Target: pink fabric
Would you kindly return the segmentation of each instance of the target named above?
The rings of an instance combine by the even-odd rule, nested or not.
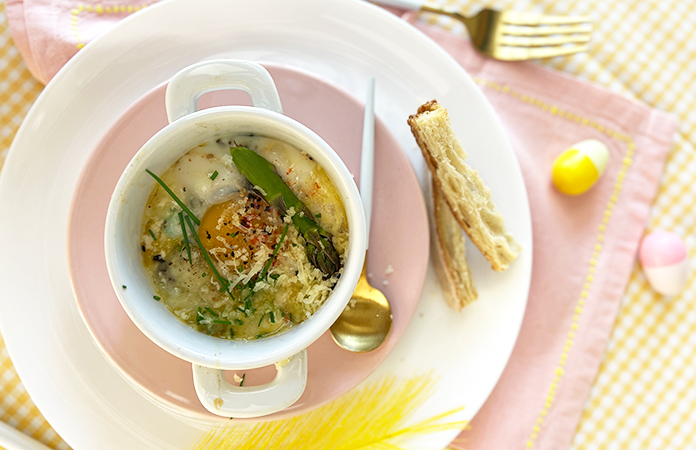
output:
[[[16,45],[23,57],[29,70],[36,79],[46,84],[71,57],[76,54],[80,47],[107,30],[132,12],[120,10],[122,5],[132,5],[139,8],[155,1],[107,0],[92,3],[76,0],[6,0],[6,9],[11,32]],[[81,4],[83,9],[88,5],[101,6],[104,12],[109,7],[109,13],[100,13],[95,10],[80,9]]]
[[[624,160],[627,144],[592,127],[551,113],[536,105],[485,85],[483,90],[502,121],[518,157],[527,187],[532,215],[534,243],[533,270],[529,301],[519,337],[508,365],[492,394],[472,422],[470,429],[459,436],[462,447],[469,449],[525,449],[545,403],[570,331],[578,300],[587,276],[602,220]],[[594,276],[565,365],[552,402],[534,441],[534,449],[568,449],[603,356],[636,255],[667,155],[678,125],[676,118],[600,88],[528,62],[505,63],[481,56],[462,38],[435,28],[418,26],[452,55],[474,78],[507,86],[514,91],[631,137],[635,147],[633,158],[624,178],[621,191],[606,229]],[[553,161],[560,152],[576,142],[591,138],[602,140],[610,149],[610,161],[605,174],[588,193],[576,197],[564,196],[551,187],[550,176]]]
[[[532,213],[534,241],[534,264],[529,302],[519,338],[508,365],[493,393],[471,424],[471,428],[460,436],[467,449],[522,449],[526,447],[543,409],[563,351],[596,245],[599,228],[624,160],[627,143],[588,125],[592,122],[632,138],[635,150],[606,230],[594,276],[553,401],[534,440],[534,448],[552,450],[567,448],[571,441],[606,347],[635,258],[661,174],[677,125],[675,118],[589,84],[543,68],[533,63],[507,63],[488,59],[475,52],[467,40],[434,27],[418,24],[419,28],[436,41],[474,77],[481,81],[483,90],[501,119],[519,159],[528,190]],[[69,25],[78,2],[67,0],[7,0],[7,11],[15,41],[33,75],[46,83],[77,50],[78,41]],[[574,143],[589,138],[599,139],[609,147],[611,158],[603,178],[586,194],[575,197],[563,196],[550,183],[551,164],[557,155]],[[79,14],[81,38],[84,43],[110,27],[124,14]],[[554,107],[589,120],[587,124],[550,113]],[[523,95],[537,99],[549,108],[523,100]],[[509,86],[499,90],[494,86]]]

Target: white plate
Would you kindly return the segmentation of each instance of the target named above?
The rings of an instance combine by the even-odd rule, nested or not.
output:
[[[94,344],[81,318],[71,290],[65,254],[68,209],[75,183],[91,150],[114,121],[132,102],[188,64],[217,57],[230,57],[286,64],[321,75],[363,99],[367,76],[375,76],[378,88],[376,111],[406,149],[419,175],[424,173],[423,163],[405,120],[422,103],[435,97],[448,108],[455,130],[471,154],[470,161],[488,184],[512,231],[524,249],[519,259],[505,273],[495,273],[473,248],[469,255],[481,298],[459,315],[447,308],[433,273],[430,269],[418,310],[403,338],[386,361],[366,382],[391,374],[408,377],[430,371],[440,380],[431,399],[416,411],[414,420],[463,406],[467,408],[454,419],[470,419],[477,412],[494,387],[512,351],[524,313],[531,273],[532,242],[528,203],[520,170],[499,122],[477,86],[448,54],[414,28],[374,5],[352,0],[266,0],[261,2],[221,0],[171,0],[150,7],[126,19],[78,53],[44,90],[19,130],[0,178],[0,247],[3,253],[0,262],[0,326],[11,358],[32,399],[60,435],[75,449],[160,449],[189,448],[202,431],[164,412],[135,391],[107,362]],[[448,431],[413,445],[419,448],[443,448],[456,434]]]

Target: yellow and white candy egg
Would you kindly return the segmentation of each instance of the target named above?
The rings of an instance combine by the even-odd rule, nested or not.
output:
[[[605,144],[595,139],[580,141],[573,145],[558,156],[553,163],[552,180],[555,187],[561,192],[567,195],[579,195],[588,191],[605,172],[609,159],[609,151]]]

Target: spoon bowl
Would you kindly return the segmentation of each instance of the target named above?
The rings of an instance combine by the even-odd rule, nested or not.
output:
[[[379,290],[370,285],[366,273],[367,257],[366,257],[361,276],[347,307],[336,322],[330,328],[333,339],[340,347],[353,352],[364,353],[375,349],[381,345],[390,331],[392,320],[391,308],[385,295]]]

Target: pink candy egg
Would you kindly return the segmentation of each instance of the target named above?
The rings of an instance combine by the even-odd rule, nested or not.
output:
[[[679,236],[673,233],[662,230],[657,230],[644,237],[640,245],[639,258],[644,272],[648,281],[654,290],[661,294],[671,296],[676,295],[682,291],[686,285],[688,274],[688,262],[686,246]]]

